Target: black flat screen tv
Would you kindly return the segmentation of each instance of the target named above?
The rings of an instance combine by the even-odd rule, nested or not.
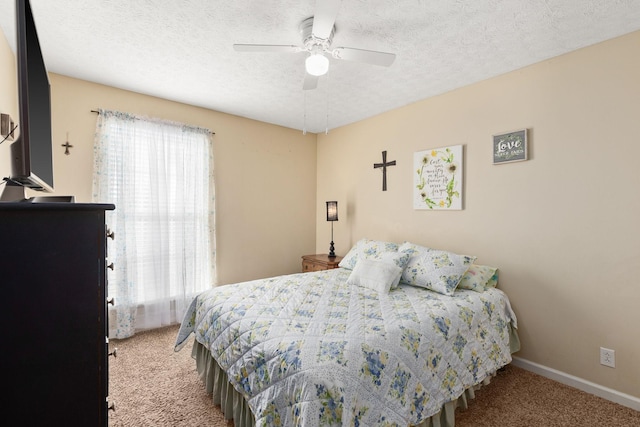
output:
[[[30,188],[38,191],[53,192],[54,188],[53,175],[53,160],[50,93],[50,84],[47,70],[45,65],[29,0],[16,0],[16,50],[19,106],[18,137],[10,148],[11,164],[11,176],[4,178],[5,184],[0,201],[25,201],[25,188]]]

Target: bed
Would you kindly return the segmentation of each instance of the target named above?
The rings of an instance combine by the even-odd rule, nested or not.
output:
[[[455,407],[464,406],[480,386],[487,384],[495,373],[511,361],[511,354],[519,349],[516,317],[504,292],[497,288],[497,269],[475,264],[475,258],[407,243],[399,244],[362,239],[349,252],[336,269],[287,275],[216,287],[198,295],[189,306],[176,338],[175,351],[182,349],[191,334],[195,335],[192,351],[198,371],[215,404],[220,405],[227,418],[233,418],[236,427],[253,426],[453,426]]]

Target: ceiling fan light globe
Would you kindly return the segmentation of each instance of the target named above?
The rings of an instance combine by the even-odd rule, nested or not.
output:
[[[327,73],[329,66],[329,59],[321,54],[311,54],[306,58],[305,63],[306,72],[314,76],[321,76]]]

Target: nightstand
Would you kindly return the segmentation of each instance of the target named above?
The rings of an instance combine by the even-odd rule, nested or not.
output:
[[[302,272],[308,272],[325,270],[338,268],[339,262],[344,258],[340,256],[330,257],[326,254],[315,254],[311,255],[306,255],[302,256]]]

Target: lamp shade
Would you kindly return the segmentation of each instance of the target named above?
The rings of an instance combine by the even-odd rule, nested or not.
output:
[[[313,53],[307,57],[305,61],[305,67],[308,74],[315,76],[321,76],[327,73],[329,66],[329,59],[321,53]]]
[[[338,221],[338,210],[337,201],[327,201],[326,204],[326,211],[327,221]]]

